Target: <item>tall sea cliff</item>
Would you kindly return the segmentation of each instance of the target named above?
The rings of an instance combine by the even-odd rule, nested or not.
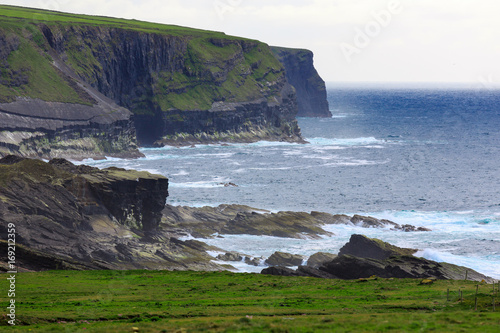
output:
[[[284,66],[286,71],[286,76],[288,81],[296,90],[298,105],[298,112],[297,116],[304,117],[318,117],[327,118],[332,116],[327,99],[326,84],[317,71],[314,66],[313,59],[313,52],[303,49],[296,49],[280,47],[272,47],[272,51]]]
[[[137,146],[181,145],[220,142],[251,142],[261,140],[303,142],[299,128],[295,119],[296,115],[314,116],[312,109],[317,108],[322,116],[326,97],[322,95],[321,80],[312,66],[312,53],[301,52],[292,56],[275,55],[267,44],[254,40],[230,36],[217,32],[128,20],[70,14],[2,5],[0,13],[0,156],[12,153],[23,156],[51,158],[56,157],[78,158],[111,156],[128,157],[140,156]],[[318,84],[311,85],[313,71]],[[307,61],[299,63],[297,59],[303,59],[303,53]],[[319,89],[320,94],[310,94],[315,89]]]

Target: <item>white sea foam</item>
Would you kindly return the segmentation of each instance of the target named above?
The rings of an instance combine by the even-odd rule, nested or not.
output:
[[[189,175],[189,172],[188,172],[184,170],[180,170],[178,173],[170,174],[173,176],[184,176]]]
[[[200,181],[196,182],[187,182],[181,183],[169,182],[169,187],[172,188],[213,188],[218,186],[218,183],[211,181]]]
[[[500,252],[496,245],[500,240],[500,229],[485,224],[484,228],[491,228],[491,232],[487,233],[485,229],[480,231],[481,238],[472,244],[471,239],[476,239],[477,230],[468,228],[469,224],[475,225],[477,220],[477,213],[472,211],[466,214],[453,212],[386,211],[386,212],[371,213],[363,215],[376,215],[380,218],[388,218],[400,224],[410,223],[417,226],[432,226],[435,231],[427,232],[405,232],[390,230],[390,228],[364,228],[352,225],[324,225],[324,229],[335,234],[335,236],[316,239],[290,239],[266,236],[238,235],[225,235],[221,238],[202,240],[208,243],[232,251],[236,251],[250,255],[268,257],[276,251],[281,251],[309,256],[319,251],[335,253],[347,242],[352,234],[362,234],[388,242],[397,246],[421,249],[416,255],[439,262],[443,261],[458,265],[469,267],[486,275],[496,278],[500,278]],[[241,271],[253,272],[244,264],[237,268]],[[490,246],[479,253],[477,248],[486,245]],[[485,234],[489,234],[489,239],[485,239]],[[462,221],[465,214],[466,218],[467,222]]]
[[[386,142],[372,137],[347,138],[328,138],[314,137],[316,138],[311,138],[305,139],[310,143],[315,145],[340,146],[359,146],[379,144],[383,144]]]
[[[282,146],[297,146],[301,145],[297,143],[293,143],[274,141],[259,141],[257,142],[246,144],[248,147],[263,147]]]
[[[500,279],[500,263],[497,258],[496,262],[491,260],[491,258],[487,260],[474,256],[466,257],[462,256],[458,256],[450,253],[439,251],[432,249],[425,249],[415,253],[415,256],[420,257],[438,262],[445,262],[474,269],[485,275],[490,276],[496,279]]]
[[[441,127],[433,133],[440,133],[433,137],[426,127],[420,137],[413,132],[406,135],[407,127],[390,128],[381,132],[358,130],[351,133],[366,133],[353,138],[331,138],[328,133],[346,133],[343,127],[331,127],[344,121],[340,119],[303,119],[304,125],[310,124],[309,130],[303,127],[303,133],[309,132],[309,145],[263,141],[249,144],[244,143],[227,146],[211,145],[178,148],[170,147],[140,149],[147,157],[134,160],[109,159],[100,161],[88,160],[74,163],[95,165],[100,168],[115,165],[122,168],[156,171],[171,176],[168,203],[198,207],[205,206],[216,206],[222,203],[240,203],[271,210],[321,210],[329,212],[368,215],[391,220],[400,224],[408,224],[430,228],[431,232],[402,232],[349,225],[328,225],[323,228],[334,233],[334,237],[301,240],[243,235],[206,240],[201,240],[226,250],[267,257],[277,250],[306,255],[321,251],[336,253],[349,239],[353,233],[364,234],[399,246],[421,249],[424,256],[467,266],[494,277],[500,277],[500,250],[495,244],[500,243],[500,205],[495,205],[498,178],[494,171],[493,157],[487,166],[488,155],[472,155],[455,164],[460,158],[462,151],[451,154],[450,150],[462,145],[452,145],[453,141]],[[221,190],[222,184],[231,181],[241,187]],[[263,268],[237,263],[239,269],[245,271]],[[439,159],[439,152],[446,149],[445,160]],[[468,165],[467,160],[481,161]],[[442,143],[451,143],[443,148]],[[469,173],[473,168],[478,173]],[[394,174],[396,182],[390,177]]]

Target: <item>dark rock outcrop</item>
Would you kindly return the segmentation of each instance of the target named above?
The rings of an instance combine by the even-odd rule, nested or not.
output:
[[[265,262],[267,265],[274,266],[297,266],[301,265],[304,259],[304,256],[296,254],[293,254],[277,251],[271,255]]]
[[[345,215],[334,215],[326,213],[316,212],[307,213],[286,211],[275,213],[241,205],[221,205],[217,207],[204,207],[198,208],[167,205],[163,212],[164,218],[164,228],[188,233],[195,237],[207,238],[217,234],[245,234],[295,238],[316,238],[322,236],[333,236],[331,232],[326,231],[322,227],[328,224],[345,224],[350,225],[352,217]],[[387,227],[397,230],[402,230],[399,224],[386,220],[381,220],[377,225],[362,224],[363,227]]]
[[[342,255],[330,262],[318,268],[341,279],[352,279],[367,278],[374,275],[384,278],[430,278],[460,280],[465,278],[466,274],[469,280],[478,281],[484,280],[490,284],[495,280],[469,268],[446,263],[440,263],[422,258],[411,256],[396,256],[381,260],[369,258],[363,258],[347,255]]]
[[[15,260],[29,270],[102,268],[123,269],[143,268],[154,269],[216,269],[220,267],[210,262],[212,258],[205,251],[211,248],[200,242],[178,240],[160,229],[161,214],[168,192],[168,180],[164,177],[142,172],[113,168],[101,170],[87,166],[77,166],[65,160],[55,159],[48,163],[42,161],[9,156],[0,160],[0,237],[6,240],[9,223],[15,225],[17,244],[23,246]]]
[[[307,262],[307,266],[314,268],[317,268],[323,264],[332,260],[338,256],[335,254],[323,252],[317,252],[309,257]]]
[[[495,280],[469,268],[446,263],[441,263],[413,256],[416,250],[400,248],[376,239],[372,239],[362,235],[353,235],[350,240],[341,250],[339,254],[334,259],[324,263],[317,268],[306,266],[300,266],[295,270],[271,267],[262,271],[262,274],[297,276],[305,276],[325,278],[352,279],[364,279],[374,276],[385,278],[423,278],[460,280],[466,277],[470,280],[491,283]]]
[[[217,255],[216,259],[226,261],[242,261],[243,259],[243,258],[239,253],[235,252],[226,252],[225,254],[221,254]]]
[[[310,50],[276,47],[272,47],[273,52],[280,61],[285,66],[287,80],[295,88],[298,102],[298,112],[297,116],[302,117],[331,117],[332,115],[329,109],[327,98],[325,83],[316,70],[313,64],[313,54]]]
[[[410,256],[417,252],[419,250],[413,249],[401,248],[382,241],[377,239],[371,238],[361,235],[353,234],[350,239],[339,251],[339,255],[350,255],[362,258],[382,259],[386,259],[392,256],[403,256],[401,255]]]
[[[261,274],[271,275],[286,276],[309,276],[306,274],[286,267],[276,266],[273,266],[266,268],[261,271]]]
[[[300,266],[297,268],[297,272],[305,275],[306,276],[314,277],[319,278],[338,279],[338,277],[329,273],[314,267],[306,266]]]

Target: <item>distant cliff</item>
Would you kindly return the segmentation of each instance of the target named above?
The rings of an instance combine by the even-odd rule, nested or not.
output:
[[[332,115],[329,109],[327,98],[325,83],[316,70],[313,64],[313,54],[310,50],[276,47],[272,47],[273,52],[284,66],[286,71],[286,76],[288,81],[296,90],[298,105],[298,112],[297,116],[302,117],[331,117]]]
[[[295,92],[288,83],[283,65],[275,58],[268,45],[254,40],[228,36],[223,33],[135,21],[60,13],[0,5],[0,119],[0,154],[14,153],[26,156],[52,157],[73,155],[80,151],[82,156],[119,155],[136,155],[136,142],[146,145],[181,144],[224,141],[249,142],[263,139],[296,142],[303,142],[295,117],[298,111]]]

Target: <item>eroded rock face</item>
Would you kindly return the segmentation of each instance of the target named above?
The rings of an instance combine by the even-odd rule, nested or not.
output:
[[[401,248],[379,240],[370,238],[362,235],[353,234],[350,239],[339,251],[339,255],[350,255],[362,258],[383,259],[389,258],[390,256],[412,255],[419,250],[413,249]]]
[[[11,154],[27,157],[39,157],[47,159],[61,157],[78,159],[87,158],[102,158],[106,156],[125,157],[139,157],[143,156],[138,150],[136,139],[136,133],[131,112],[121,107],[98,103],[92,106],[67,103],[46,102],[39,99],[22,98],[9,103],[0,103],[0,156]]]
[[[242,205],[221,205],[217,207],[201,207],[201,208],[174,206],[167,205],[164,211],[164,228],[186,232],[195,237],[208,238],[217,233],[222,234],[241,234],[264,235],[293,238],[316,238],[322,236],[334,236],[331,232],[326,231],[323,226],[327,224],[334,224],[353,225],[352,218],[346,215],[335,215],[314,211],[310,213],[302,212],[284,211],[275,213]],[[366,217],[378,221],[377,225],[369,224],[362,224],[363,227],[379,227],[384,228],[389,227],[395,230],[402,230],[401,226],[395,222]]]
[[[314,67],[313,62],[313,54],[310,50],[285,48],[279,47],[272,47],[273,52],[284,66],[286,71],[286,77],[290,84],[296,89],[298,104],[298,112],[297,116],[302,117],[331,117],[332,115],[329,109],[327,98],[325,83]]]
[[[16,226],[16,242],[24,247],[18,259],[20,263],[26,265],[25,269],[36,270],[61,268],[80,269],[132,269],[136,268],[161,269],[216,269],[221,267],[210,262],[211,258],[205,251],[211,248],[197,241],[180,241],[158,228],[168,192],[168,178],[147,173],[114,168],[102,170],[87,166],[77,166],[65,160],[57,159],[47,162],[10,156],[0,160],[0,237],[6,240],[9,222]]]
[[[78,74],[87,83],[104,95],[136,114],[135,121],[139,141],[144,145],[187,145],[198,142],[248,142],[266,139],[303,142],[294,116],[298,113],[295,91],[288,86],[283,66],[275,59],[267,44],[212,32],[188,31],[171,33],[168,29],[147,32],[119,27],[68,25],[42,25],[42,32],[50,46],[61,58],[73,48],[75,43],[83,44],[88,50],[87,57],[79,57],[75,62],[78,67]],[[84,70],[93,66],[100,70]]]
[[[255,142],[261,140],[306,143],[303,139],[295,117],[297,108],[297,103],[295,93],[289,84],[283,83],[279,94],[272,103],[264,99],[238,103],[214,103],[210,110],[195,110],[189,111],[171,110],[163,112],[161,122],[163,128],[161,138],[157,138],[152,144],[156,146],[170,145],[179,146],[198,144],[229,142]],[[138,116],[137,120],[139,128],[151,126],[142,124],[142,120],[151,121],[144,117]]]
[[[0,97],[0,156],[12,154],[28,157],[56,158],[60,157],[77,159],[108,156],[131,157],[141,156],[137,149],[138,141],[142,146],[189,145],[194,143],[231,142],[251,142],[262,140],[304,142],[295,117],[298,111],[296,92],[287,81],[284,67],[275,57],[267,44],[258,41],[224,35],[224,33],[157,25],[154,29],[148,24],[131,21],[121,24],[105,23],[99,18],[88,24],[70,23],[58,24],[59,13],[53,12],[53,22],[30,24],[33,33],[25,34],[17,27],[27,23],[25,19],[12,17],[5,21],[0,32],[0,66],[3,70],[0,81],[3,93]],[[17,53],[27,53],[20,65],[12,59]]]
[[[137,172],[113,167],[102,170],[86,166],[75,166],[71,162],[61,159],[53,159],[48,164],[62,170],[79,176],[65,184],[65,188],[72,192],[79,200],[84,201],[88,205],[104,206],[115,219],[123,225],[147,232],[156,230],[161,220],[161,212],[165,206],[166,199],[168,195],[168,179],[162,176],[150,174],[146,172]]]

